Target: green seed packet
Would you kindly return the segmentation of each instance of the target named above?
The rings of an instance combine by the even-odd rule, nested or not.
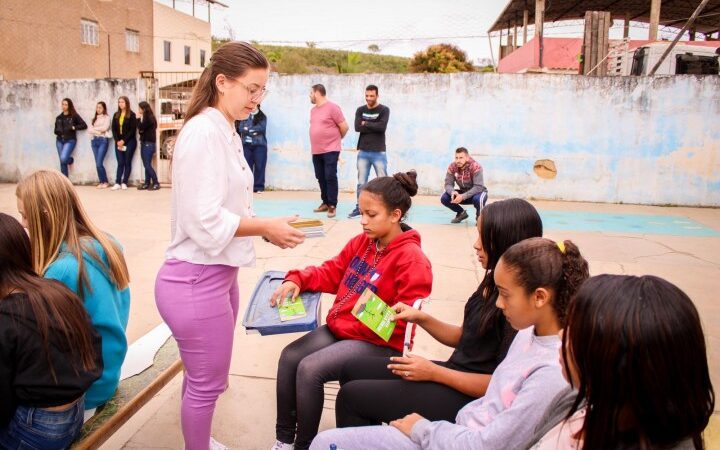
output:
[[[280,317],[281,322],[283,322],[298,319],[306,316],[307,314],[301,297],[299,296],[292,299],[285,299],[281,306],[278,309]]]
[[[391,320],[395,315],[394,310],[378,296],[370,290],[367,287],[356,303],[352,310],[352,314],[361,322],[367,326],[385,341],[389,341],[396,325],[395,321]]]

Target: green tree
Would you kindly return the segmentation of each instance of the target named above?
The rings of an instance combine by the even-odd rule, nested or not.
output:
[[[349,52],[345,59],[339,59],[336,63],[338,73],[342,74],[347,73],[359,73],[362,71],[361,68],[362,61],[361,60],[361,54],[353,52]]]
[[[468,61],[466,53],[458,47],[451,44],[439,44],[430,46],[424,51],[417,52],[411,60],[409,66],[411,72],[422,73],[451,73],[473,71],[473,65]]]
[[[379,53],[380,51],[380,47],[376,44],[372,44],[368,46],[368,51],[370,51],[372,53]]]

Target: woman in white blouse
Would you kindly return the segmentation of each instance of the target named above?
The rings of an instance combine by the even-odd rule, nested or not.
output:
[[[240,42],[228,42],[216,51],[198,81],[189,104],[185,121],[174,148],[171,228],[172,236],[165,262],[157,276],[155,294],[159,312],[172,331],[185,367],[182,395],[181,420],[186,450],[204,450],[226,448],[210,438],[212,418],[217,398],[227,387],[234,331],[239,303],[237,276],[238,267],[254,265],[255,257],[252,236],[261,236],[282,248],[292,248],[304,241],[304,235],[287,224],[297,218],[267,219],[253,217],[252,201],[253,175],[244,158],[242,143],[234,127],[235,120],[246,119],[265,96],[270,65],[264,55],[248,44]]]
[[[104,166],[104,160],[108,150],[109,144],[109,130],[111,125],[111,121],[107,111],[107,107],[104,101],[99,101],[96,106],[96,112],[87,133],[91,136],[91,146],[94,156],[99,180],[98,189],[104,189],[109,187],[107,175]]]

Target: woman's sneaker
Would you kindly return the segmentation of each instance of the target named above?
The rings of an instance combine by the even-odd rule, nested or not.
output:
[[[292,444],[287,444],[282,442],[278,440],[275,443],[271,448],[270,450],[294,450],[294,445]]]
[[[121,185],[119,184],[114,184],[111,188],[112,191],[120,190],[121,189]]]
[[[220,443],[213,438],[211,436],[209,446],[210,450],[229,450],[229,448],[223,444]]]
[[[124,183],[121,184],[121,189],[123,190],[127,190],[128,188],[128,186]]]

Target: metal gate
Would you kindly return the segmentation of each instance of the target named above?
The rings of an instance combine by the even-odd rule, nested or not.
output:
[[[158,121],[157,136],[157,149],[155,162],[158,178],[161,183],[171,183],[171,160],[175,139],[183,123],[188,103],[198,79],[202,72],[142,72],[141,77],[146,80],[147,84],[148,102],[153,106]]]

